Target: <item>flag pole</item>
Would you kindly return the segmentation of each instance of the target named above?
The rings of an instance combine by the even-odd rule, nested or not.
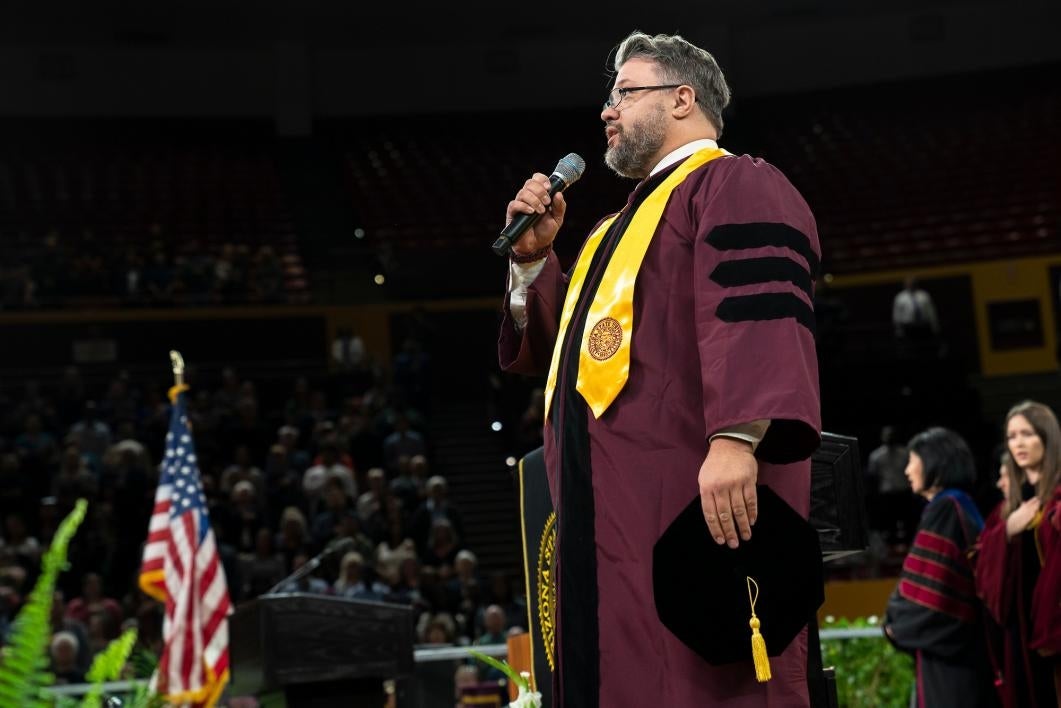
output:
[[[183,358],[179,351],[173,350],[169,352],[174,378],[174,385],[179,386],[183,385],[185,363]]]

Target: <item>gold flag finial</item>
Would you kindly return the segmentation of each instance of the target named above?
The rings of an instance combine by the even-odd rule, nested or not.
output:
[[[181,353],[175,350],[169,352],[171,361],[172,369],[175,381],[175,385],[179,386],[183,384],[183,380],[185,367],[185,363]]]

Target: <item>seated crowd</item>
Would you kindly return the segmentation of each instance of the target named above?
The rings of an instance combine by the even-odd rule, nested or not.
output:
[[[384,385],[381,375],[367,368],[352,391],[349,375],[294,380],[288,399],[271,408],[255,382],[241,379],[232,368],[221,372],[218,386],[199,385],[197,372],[188,371],[188,410],[210,515],[234,605],[269,591],[300,591],[406,604],[415,608],[419,643],[439,645],[501,639],[510,626],[526,624],[523,597],[507,573],[482,574],[473,550],[463,546],[464,518],[448,497],[447,479],[432,472],[425,415],[410,405],[402,387]],[[88,514],[69,548],[70,569],[60,576],[53,609],[52,668],[63,682],[80,682],[93,656],[126,626],[137,626],[140,646],[158,655],[162,648],[162,606],[139,591],[137,580],[171,410],[163,382],[137,381],[122,371],[98,392],[73,367],[53,386],[31,382],[0,389],[0,643],[5,639],[40,570],[40,559],[61,521],[80,497],[89,500]],[[316,571],[297,583],[285,579],[340,538],[348,552],[328,557]]]

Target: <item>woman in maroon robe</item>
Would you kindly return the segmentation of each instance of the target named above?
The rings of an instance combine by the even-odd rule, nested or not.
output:
[[[992,654],[999,694],[1006,708],[1050,708],[1059,705],[1059,670],[1061,666],[1061,526],[1061,433],[1056,416],[1046,405],[1026,401],[1012,408],[1006,419],[1007,458],[1003,466],[1008,479],[1003,486],[1007,497],[990,515],[982,532],[975,564],[976,590],[998,628]]]

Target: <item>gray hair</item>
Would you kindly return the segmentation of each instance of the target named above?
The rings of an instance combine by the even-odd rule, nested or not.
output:
[[[723,125],[722,113],[730,101],[731,93],[722,71],[714,57],[708,52],[692,44],[679,35],[659,35],[651,36],[639,31],[634,31],[619,44],[616,50],[614,66],[616,73],[629,59],[642,58],[652,61],[659,67],[658,72],[661,81],[686,84],[694,89],[697,101],[708,118],[721,136]]]

